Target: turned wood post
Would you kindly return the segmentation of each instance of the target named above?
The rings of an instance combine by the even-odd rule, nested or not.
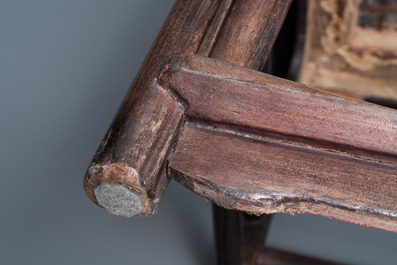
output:
[[[155,214],[160,198],[168,184],[169,180],[164,171],[166,157],[169,152],[183,115],[183,107],[172,95],[158,85],[156,80],[160,71],[169,57],[177,53],[196,53],[217,10],[221,1],[203,0],[177,1],[172,9],[143,64],[121,105],[114,119],[102,141],[86,173],[84,184],[86,193],[92,200],[112,213],[123,216],[146,215]]]
[[[112,213],[123,216],[150,215],[155,213],[162,195],[167,187],[169,180],[164,171],[168,154],[175,140],[184,115],[184,106],[175,96],[157,83],[158,75],[169,57],[178,53],[191,53],[218,59],[259,70],[264,64],[284,19],[291,1],[230,1],[192,0],[194,1],[177,1],[164,24],[143,65],[127,94],[107,133],[101,143],[87,171],[85,179],[85,191],[92,200]]]

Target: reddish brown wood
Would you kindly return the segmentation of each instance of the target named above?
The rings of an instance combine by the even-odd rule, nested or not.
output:
[[[230,12],[234,5],[235,0],[225,0],[220,2],[220,6],[215,14],[211,24],[208,28],[204,38],[203,39],[199,49],[197,52],[198,55],[209,57],[213,49],[218,42],[220,33],[223,29],[225,23],[229,16]]]
[[[156,211],[162,194],[167,186],[169,180],[164,173],[165,162],[182,120],[183,106],[160,86],[157,85],[157,76],[167,59],[177,53],[196,53],[208,56],[215,56],[224,60],[236,62],[240,60],[243,65],[253,62],[258,69],[262,67],[271,47],[265,40],[273,40],[281,25],[291,0],[285,1],[281,4],[274,0],[261,4],[257,1],[197,1],[180,1],[176,3],[159,34],[150,52],[123,102],[88,169],[85,180],[85,189],[87,194],[94,202],[98,203],[94,190],[103,183],[109,183],[121,185],[134,194],[139,196],[138,203],[143,207],[137,215],[151,215]],[[117,199],[119,195],[115,194],[105,194],[110,200]],[[230,37],[239,38],[239,43],[230,42]],[[247,33],[254,33],[255,37],[251,39]],[[222,47],[221,51],[227,54],[221,54],[217,47]],[[238,52],[238,58],[231,56]],[[241,21],[242,16],[249,18]],[[118,213],[107,207],[112,213]],[[230,25],[240,25],[234,28]],[[256,30],[260,25],[260,32]],[[266,18],[264,22],[262,15]],[[245,45],[251,48],[246,49]]]
[[[235,1],[230,5],[231,1],[224,2],[231,10],[220,33],[219,39],[215,42],[212,32],[215,31],[211,28],[207,31],[210,33],[203,43],[214,43],[213,49],[201,49],[198,54],[215,58],[228,62],[258,70],[262,69],[283,22],[291,1]],[[214,205],[214,217],[215,233],[217,253],[217,264],[221,265],[244,264],[249,265],[254,264],[262,248],[270,219],[270,215],[263,215],[261,218],[255,217],[256,220],[267,220],[263,222],[246,222],[245,215],[236,211],[229,211]],[[219,19],[225,16],[225,12],[216,15],[214,19]],[[259,223],[263,224],[261,227]]]
[[[179,140],[177,148],[170,163],[170,169],[174,178],[193,191],[209,199],[226,208],[241,210],[256,214],[282,212],[308,212],[393,231],[397,231],[397,166],[352,157],[346,154],[313,148],[309,146],[294,145],[266,137],[194,123],[187,123]]]
[[[225,24],[218,41],[209,57],[226,61],[237,65],[244,66],[254,69],[259,69],[263,67],[287,13],[291,1],[264,1],[249,0],[245,1],[235,1],[233,8],[229,15],[229,17]]]
[[[95,191],[103,183],[116,184],[139,197],[140,211],[137,215],[151,215],[155,212],[169,179],[163,172],[168,160],[170,175],[190,189],[224,207],[256,214],[279,212],[309,212],[397,232],[397,116],[395,111],[270,76],[225,62],[258,70],[262,68],[271,49],[291,1],[242,1],[224,0],[185,1],[179,0],[173,8],[141,69],[124,100],[87,171],[85,189],[89,197],[98,204]],[[283,262],[287,264],[297,260],[304,264],[314,264],[318,261],[271,250],[265,251],[267,258],[258,252],[258,242],[262,241],[265,232],[253,226],[242,226],[249,232],[246,238],[242,238],[243,246],[242,256],[247,265],[259,260],[260,264]],[[187,53],[216,58],[217,60],[191,55],[180,55],[168,60],[177,53]]]
[[[396,157],[397,111],[350,98],[340,96],[215,60],[191,55],[179,55],[167,65],[160,78],[164,86],[174,89],[177,94],[186,101],[188,118],[202,121],[186,123],[170,163],[170,171],[176,179],[192,190],[224,207],[241,210],[257,214],[279,212],[310,212],[353,222],[397,231],[397,161]]]
[[[350,146],[356,148],[397,155],[397,118],[396,111],[387,108],[351,98],[345,97],[245,68],[235,66],[219,61],[191,55],[181,55],[174,58],[163,73],[161,79],[167,87],[174,89],[188,104],[187,115],[191,118],[264,130]]]
[[[102,183],[113,183],[120,184],[139,196],[143,210],[137,215],[151,215],[156,211],[160,198],[166,187],[169,180],[164,173],[165,160],[172,144],[174,136],[178,130],[182,115],[182,109],[179,103],[172,98],[169,94],[156,84],[156,77],[167,59],[173,54],[182,52],[189,53],[195,53],[199,48],[210,24],[219,6],[221,1],[204,0],[205,1],[177,1],[170,13],[141,68],[122,103],[109,129],[97,151],[87,171],[85,179],[85,189],[88,196],[97,203],[94,193],[95,188]]]
[[[116,184],[139,197],[139,215],[150,215],[156,212],[161,196],[166,188],[169,180],[164,171],[167,161],[170,175],[190,189],[223,207],[258,214],[278,212],[309,212],[397,232],[397,116],[395,111],[263,74],[237,65],[258,70],[262,69],[286,14],[291,1],[265,1],[203,0],[184,1],[178,0],[172,10],[102,142],[87,171],[84,188],[92,200],[98,204],[95,190],[104,183]],[[319,264],[333,264],[275,250],[259,252],[267,227],[244,222],[240,229],[246,232],[241,239],[242,252],[234,253],[247,264]],[[190,55],[173,56],[178,53],[190,53]],[[118,194],[110,195],[117,198]]]

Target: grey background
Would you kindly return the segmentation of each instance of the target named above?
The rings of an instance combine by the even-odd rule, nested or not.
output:
[[[0,264],[215,264],[215,258],[210,203],[182,187],[178,183],[172,182],[162,202],[159,214],[153,217],[129,219],[113,216],[93,204],[86,196],[83,190],[83,176],[89,162],[173,3],[173,0],[123,0],[111,1],[99,0],[37,1],[0,0],[0,165]],[[311,215],[275,215],[266,244],[288,250],[355,264],[397,264],[397,234]]]

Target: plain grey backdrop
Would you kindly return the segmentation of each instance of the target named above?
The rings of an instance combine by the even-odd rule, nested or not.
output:
[[[86,196],[83,189],[83,177],[88,164],[172,5],[174,0],[67,0],[62,1],[54,0],[0,0],[0,171],[1,175],[0,194],[0,264],[215,264],[215,257],[210,202],[188,191],[176,182],[172,182],[164,197],[158,215],[151,217],[130,219],[113,216],[93,204]],[[267,245],[287,250],[354,264],[397,264],[397,234],[311,215],[275,215],[267,241]]]

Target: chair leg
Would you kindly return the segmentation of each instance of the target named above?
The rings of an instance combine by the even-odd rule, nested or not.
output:
[[[237,211],[227,210],[214,204],[213,205],[213,216],[214,222],[215,238],[217,258],[217,265],[242,265],[241,252],[241,248],[242,244],[241,239],[241,214]]]
[[[252,265],[256,264],[259,257],[263,252],[265,240],[270,226],[272,215],[268,214],[264,214],[259,216],[251,215],[242,212],[242,240],[243,244],[242,249],[242,259],[244,265]]]
[[[255,264],[262,250],[270,222],[271,219],[271,215],[252,216],[238,211],[228,210],[213,204],[213,211],[217,259],[217,265],[251,265]]]

